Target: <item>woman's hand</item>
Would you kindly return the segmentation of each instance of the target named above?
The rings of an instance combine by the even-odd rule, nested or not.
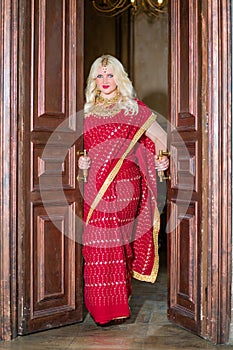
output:
[[[78,160],[78,167],[83,170],[85,170],[89,169],[91,165],[91,161],[90,157],[86,156],[80,156]]]
[[[155,159],[155,169],[159,171],[166,171],[169,167],[169,159],[165,156],[162,157],[162,159],[159,159],[159,158],[156,154]]]

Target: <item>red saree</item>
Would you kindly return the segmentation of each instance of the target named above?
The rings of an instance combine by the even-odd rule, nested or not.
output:
[[[86,307],[97,323],[104,324],[116,318],[130,317],[128,301],[132,291],[131,284],[131,277],[150,282],[155,282],[158,270],[158,245],[159,215],[156,203],[156,174],[154,166],[154,156],[155,152],[154,143],[145,135],[145,131],[154,121],[155,117],[147,107],[142,102],[138,101],[139,111],[137,115],[126,115],[120,110],[107,116],[90,114],[85,117],[85,124],[84,145],[88,152],[92,162],[87,183],[84,190],[84,219],[86,223],[84,230],[83,241],[84,273],[84,294]]]

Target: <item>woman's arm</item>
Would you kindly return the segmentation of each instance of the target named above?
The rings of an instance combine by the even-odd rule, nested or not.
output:
[[[162,159],[159,159],[158,155],[160,150],[167,151],[167,134],[163,128],[159,125],[157,121],[156,121],[147,129],[146,134],[147,138],[148,137],[154,142],[157,155],[155,157],[155,166],[157,170],[167,170],[169,166],[169,161],[167,157],[165,156],[164,155]]]
[[[159,125],[157,121],[154,121],[152,125],[147,129],[146,134],[155,144],[157,154],[160,151],[158,150],[162,150],[166,151],[167,149],[167,134],[165,130]]]

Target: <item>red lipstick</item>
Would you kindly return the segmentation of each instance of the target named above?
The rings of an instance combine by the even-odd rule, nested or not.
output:
[[[105,89],[109,88],[109,85],[103,85],[104,90]]]

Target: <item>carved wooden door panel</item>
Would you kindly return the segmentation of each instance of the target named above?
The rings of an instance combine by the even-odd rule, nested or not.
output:
[[[20,135],[19,193],[21,212],[19,216],[20,247],[19,252],[19,334],[23,334],[75,322],[82,320],[82,261],[79,240],[82,227],[81,221],[82,213],[82,198],[76,178],[77,174],[77,150],[81,149],[82,117],[78,111],[83,108],[83,0],[21,0],[19,8],[20,28],[19,53],[20,63],[19,72],[20,82],[19,101]]]
[[[200,333],[200,283],[201,279],[200,268],[201,234],[200,230],[201,208],[201,119],[200,108],[201,86],[201,71],[200,52],[201,48],[200,35],[200,18],[199,1],[193,0],[172,0],[171,5],[171,22],[170,33],[171,47],[170,86],[171,90],[170,131],[170,143],[171,159],[170,163],[171,173],[171,180],[168,192],[168,254],[169,260],[168,264],[169,274],[168,301],[168,318],[177,324],[196,333]]]

